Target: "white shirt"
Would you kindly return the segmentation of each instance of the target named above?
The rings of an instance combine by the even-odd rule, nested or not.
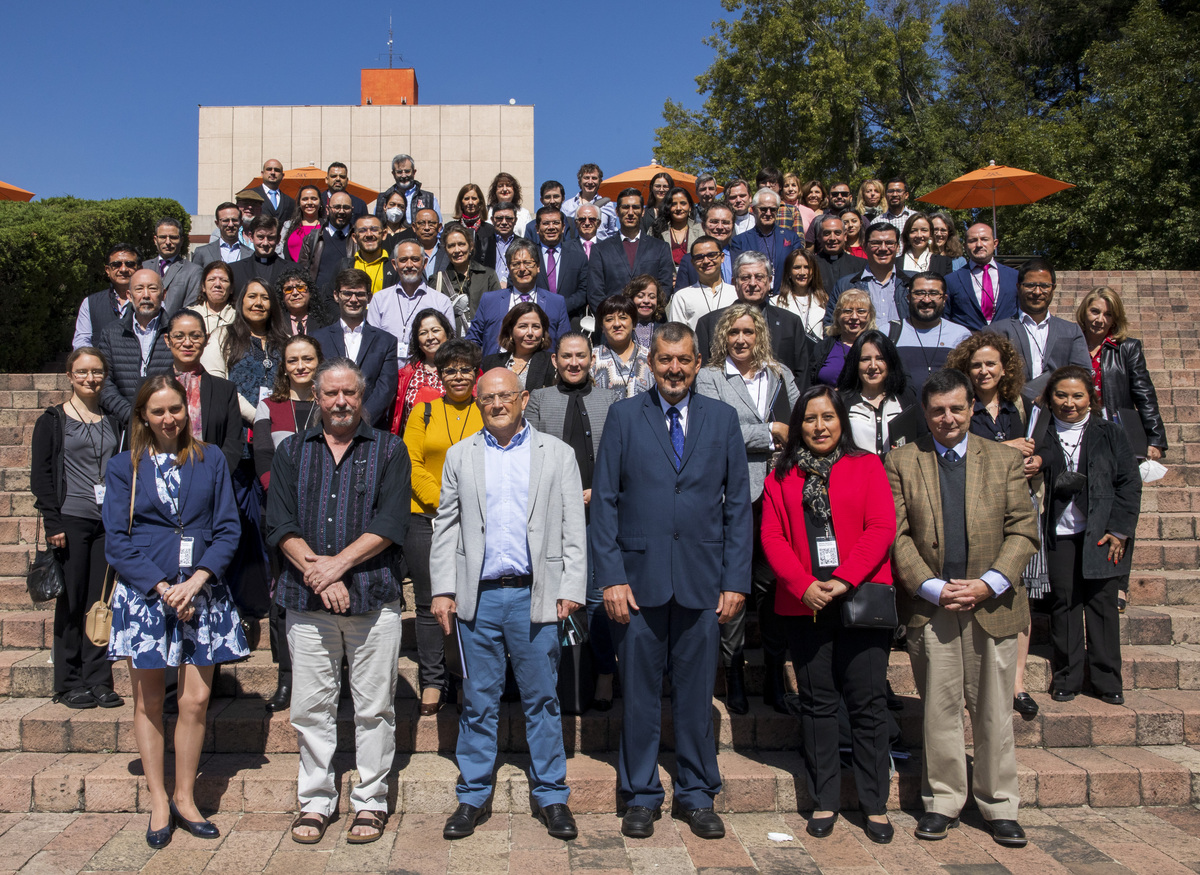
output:
[[[510,293],[509,311],[520,302],[522,293],[514,287],[512,287]],[[525,293],[531,302],[536,303],[539,301],[536,287]]]
[[[731,358],[726,358],[725,373],[731,376],[736,376],[743,380],[750,397],[754,401],[756,410],[760,418],[765,421],[768,419],[768,405],[770,401],[768,394],[769,379],[766,368],[762,368],[748,378],[743,375]]]
[[[735,214],[734,223],[734,235],[748,231],[755,227],[756,220],[752,212],[748,211],[744,216],[738,218]]]
[[[770,302],[775,306],[787,310],[798,316],[804,324],[806,332],[811,340],[818,343],[823,337],[823,323],[825,308],[817,304],[812,296],[797,298],[789,295],[786,302],[781,302],[777,297]]]
[[[861,449],[879,455],[879,437],[885,452],[890,445],[889,422],[903,410],[898,398],[886,397],[878,409],[862,399],[850,406],[847,412],[855,445]],[[877,422],[877,414],[883,421]]]
[[[681,428],[686,439],[687,433],[690,397],[691,393],[690,392],[680,401],[674,404],[669,403],[661,394],[658,395],[664,416],[665,427],[667,428],[669,434],[670,424],[670,419],[668,411],[671,407],[675,407],[679,411]]]
[[[346,350],[346,356],[352,361],[357,362],[361,346],[365,317],[356,327],[352,328],[347,325],[344,320],[340,320],[340,324],[343,332],[344,342]]]
[[[1068,462],[1068,471],[1077,471],[1081,453],[1081,445],[1084,438],[1085,428],[1090,418],[1090,412],[1078,423],[1066,423],[1054,417],[1052,426],[1056,432],[1057,439]],[[1056,535],[1065,536],[1083,533],[1086,528],[1086,516],[1073,499],[1064,510],[1055,527]]]
[[[1022,310],[1018,318],[1029,339],[1029,362],[1031,379],[1039,377],[1043,373],[1045,352],[1048,341],[1048,331],[1050,320],[1048,314],[1039,324],[1027,313]]]
[[[736,287],[720,280],[715,286],[709,287],[698,283],[678,290],[672,295],[668,309],[668,321],[686,322],[693,330],[704,315],[729,306],[737,301]],[[823,317],[823,309],[818,318]]]

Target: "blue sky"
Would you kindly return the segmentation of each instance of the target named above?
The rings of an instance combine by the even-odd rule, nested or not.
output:
[[[665,98],[699,107],[694,78],[711,64],[713,53],[701,40],[712,33],[711,22],[726,15],[718,0],[607,0],[603,3],[391,2],[384,0],[260,3],[28,2],[13,1],[4,8],[5,50],[0,55],[0,119],[0,179],[44,196],[73,195],[80,197],[166,196],[195,211],[198,105],[358,104],[360,68],[386,66],[388,12],[392,12],[398,65],[416,67],[422,104],[534,104],[537,181],[558,177],[571,192],[579,163],[595,160],[609,175],[650,162]]]

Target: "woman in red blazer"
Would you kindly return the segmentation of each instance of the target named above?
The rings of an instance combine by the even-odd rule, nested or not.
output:
[[[892,493],[881,460],[854,445],[846,408],[833,388],[815,385],[802,396],[790,417],[788,441],[779,464],[765,482],[762,530],[763,549],[777,577],[776,609],[787,625],[789,644],[798,684],[802,746],[815,810],[806,831],[819,839],[832,833],[841,798],[838,711],[844,699],[850,718],[854,773],[867,836],[877,843],[890,843],[894,831],[885,813],[890,783],[890,760],[885,688],[891,630],[847,628],[841,622],[842,598],[861,582],[892,584],[889,551],[897,530]]]

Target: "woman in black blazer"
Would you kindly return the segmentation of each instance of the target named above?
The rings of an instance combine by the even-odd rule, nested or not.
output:
[[[553,385],[556,375],[549,350],[551,343],[548,317],[541,307],[532,302],[520,302],[510,309],[502,321],[498,341],[502,352],[484,357],[482,361],[482,373],[501,366],[514,372],[525,390],[531,391]]]
[[[1051,640],[1053,648],[1053,700],[1070,702],[1082,689],[1085,652],[1084,629],[1086,620],[1086,657],[1093,691],[1107,704],[1123,704],[1117,592],[1120,579],[1129,572],[1134,534],[1140,509],[1141,483],[1136,462],[1123,428],[1102,418],[1099,397],[1087,368],[1066,365],[1051,374],[1042,400],[1053,417],[1037,446],[1046,482],[1046,512],[1043,519],[1050,587]]]

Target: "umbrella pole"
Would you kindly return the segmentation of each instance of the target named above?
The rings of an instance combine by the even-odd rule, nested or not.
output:
[[[993,237],[998,240],[998,235],[996,215],[996,198],[995,189],[992,190],[993,196]]]

